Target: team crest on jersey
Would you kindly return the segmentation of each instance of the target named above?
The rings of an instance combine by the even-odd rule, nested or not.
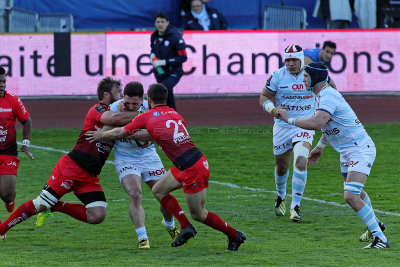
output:
[[[100,113],[101,113],[107,110],[108,109],[104,106],[98,105],[100,106],[95,107],[95,110]]]
[[[160,115],[160,113],[156,111],[153,113],[154,118],[155,117],[161,116]]]

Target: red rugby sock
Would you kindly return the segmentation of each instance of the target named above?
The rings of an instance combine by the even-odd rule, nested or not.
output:
[[[165,196],[164,196],[160,202],[174,217],[176,217],[180,224],[182,229],[186,228],[190,223],[183,211],[176,198],[169,194]]]
[[[24,203],[19,206],[4,222],[0,224],[0,235],[4,235],[9,229],[22,222],[26,220],[30,217],[36,214],[36,211],[34,207],[33,202],[32,200],[29,201]]]
[[[237,230],[233,228],[230,226],[225,222],[216,214],[209,211],[207,217],[203,223],[213,228],[226,234],[229,238],[233,238],[236,237]]]
[[[80,204],[76,204],[60,201],[58,201],[55,206],[51,207],[51,211],[55,211],[64,213],[74,218],[83,222],[87,222],[87,218],[86,209],[84,205]]]

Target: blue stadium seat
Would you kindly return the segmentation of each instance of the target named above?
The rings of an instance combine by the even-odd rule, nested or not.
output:
[[[69,14],[41,14],[39,15],[39,19],[37,31],[40,32],[70,32],[75,31],[74,27],[74,23],[72,14],[67,13]]]
[[[301,7],[288,6],[270,5],[266,5],[264,11],[264,20],[263,29],[305,29],[307,25],[307,14],[305,9]]]
[[[9,14],[8,20],[9,24],[9,32],[36,32],[38,21],[38,13],[34,11],[21,9],[17,8],[11,8]]]

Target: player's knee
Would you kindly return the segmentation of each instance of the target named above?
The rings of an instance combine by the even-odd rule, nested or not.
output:
[[[7,191],[9,192],[5,192],[4,195],[3,193],[1,197],[2,199],[5,203],[9,203],[13,201],[15,197],[15,192]]]
[[[351,207],[359,198],[360,200],[360,195],[362,191],[364,186],[362,183],[354,182],[345,182],[344,185],[344,199]]]
[[[128,193],[129,196],[133,202],[141,202],[142,198],[142,190],[138,189],[131,189],[133,190],[129,190]]]
[[[102,207],[92,207],[94,208],[90,208],[86,209],[87,215],[87,222],[91,224],[99,224],[103,222],[106,216],[106,209]]]
[[[294,158],[295,166],[298,170],[302,171],[306,171],[307,163],[307,159],[309,154],[309,150],[308,148],[304,146],[304,142],[299,142],[297,143],[296,143],[293,149]]]
[[[152,189],[152,192],[155,198],[159,201],[161,201],[161,200],[164,196],[164,195],[160,189],[157,185],[158,184],[155,184]]]
[[[283,166],[281,165],[277,165],[275,170],[277,175],[279,176],[283,176],[287,173],[288,167]]]

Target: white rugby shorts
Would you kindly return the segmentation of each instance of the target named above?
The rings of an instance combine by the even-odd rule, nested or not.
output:
[[[140,160],[133,159],[129,161],[125,161],[117,160],[114,161],[115,168],[119,177],[121,183],[122,178],[130,174],[133,174],[142,178],[145,183],[151,180],[159,180],[166,172],[166,171],[160,159],[145,159],[141,158]]]
[[[316,131],[312,130],[307,130],[299,128],[300,127],[292,126],[284,127],[275,123],[273,127],[273,151],[274,155],[280,155],[293,148],[293,143],[303,141],[308,143],[312,146],[313,137]]]
[[[374,144],[371,139],[371,142],[361,145],[355,145],[347,148],[343,150],[340,154],[340,167],[342,173],[347,173],[351,171],[354,171],[366,174],[368,176],[369,176],[372,166],[376,157],[376,148]]]

